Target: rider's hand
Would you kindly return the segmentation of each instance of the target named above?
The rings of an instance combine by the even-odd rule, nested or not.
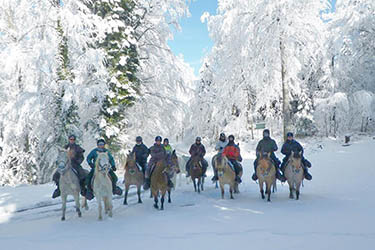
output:
[[[113,166],[112,169],[114,171],[116,171],[117,170],[115,166]]]
[[[91,163],[88,165],[92,168],[94,168],[96,166],[92,163]]]

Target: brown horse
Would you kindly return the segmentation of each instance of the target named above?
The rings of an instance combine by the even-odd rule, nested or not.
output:
[[[124,168],[125,170],[124,178],[125,184],[125,193],[123,205],[127,205],[127,198],[129,190],[131,185],[135,185],[137,187],[138,203],[142,203],[141,196],[141,186],[143,185],[144,181],[144,175],[142,171],[140,166],[136,163],[136,157],[135,153],[130,152],[127,156],[127,158],[126,163]]]
[[[268,197],[267,201],[272,201],[270,200],[271,190],[271,186],[275,183],[276,175],[276,170],[274,165],[271,159],[270,158],[270,153],[262,152],[260,155],[257,168],[256,173],[258,177],[259,181],[260,192],[263,200],[265,197],[263,187],[265,182],[266,186],[266,193]]]
[[[196,192],[200,193],[200,190],[204,191],[204,177],[202,176],[203,174],[203,168],[201,164],[200,157],[192,157],[191,161],[190,172],[191,179],[192,179],[195,191]],[[196,183],[196,179],[198,179],[198,183]]]
[[[172,165],[167,164],[167,159],[162,159],[157,162],[154,168],[151,178],[151,191],[152,195],[154,198],[154,207],[159,210],[158,201],[159,193],[161,196],[161,205],[160,210],[164,210],[164,201],[165,195],[168,190],[168,179],[167,175],[172,173],[173,170]]]
[[[233,192],[235,193],[239,193],[238,187],[238,183],[235,181],[236,175],[235,171],[230,166],[227,158],[221,154],[215,157],[215,165],[217,169],[218,173],[218,177],[221,190],[221,195],[223,200],[224,198],[224,185],[228,184],[230,187],[230,198],[233,199]],[[243,176],[242,175],[242,169],[239,174],[239,177]]]
[[[171,165],[170,171],[168,175],[169,175],[169,177],[173,183],[175,188],[176,186],[176,175],[180,173],[180,171],[178,159],[177,155],[174,149],[172,153],[169,157],[168,155],[169,158],[170,156],[169,161]],[[171,203],[171,189],[169,186],[167,190],[168,194],[168,203]]]
[[[293,199],[294,198],[293,191],[297,192],[296,193],[296,200],[300,199],[299,198],[300,192],[300,187],[302,182],[304,178],[304,171],[302,165],[302,152],[292,152],[291,156],[290,156],[286,165],[285,172],[285,176],[287,180],[289,185],[290,193],[289,198]]]

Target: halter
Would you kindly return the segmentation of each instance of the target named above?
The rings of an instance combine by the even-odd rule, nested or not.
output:
[[[67,156],[66,155],[63,159],[63,157],[61,157],[61,153],[58,157],[57,161],[56,159],[57,170],[60,174],[64,174],[67,171],[68,167],[69,160]]]
[[[110,162],[109,164],[108,158],[102,158],[100,159],[99,159],[97,168],[98,166],[98,171],[101,172],[107,172],[110,167]]]

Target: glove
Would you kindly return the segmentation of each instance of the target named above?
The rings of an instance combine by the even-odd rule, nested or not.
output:
[[[218,148],[221,150],[224,148],[222,147]]]
[[[91,163],[88,165],[92,168],[94,168],[96,166],[92,163]]]
[[[112,169],[114,171],[116,171],[117,170],[115,166],[113,166]]]

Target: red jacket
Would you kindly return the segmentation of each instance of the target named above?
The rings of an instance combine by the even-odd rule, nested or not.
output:
[[[224,148],[223,155],[224,155],[229,159],[234,160],[238,160],[240,155],[240,151],[238,147],[234,144],[229,144]]]

